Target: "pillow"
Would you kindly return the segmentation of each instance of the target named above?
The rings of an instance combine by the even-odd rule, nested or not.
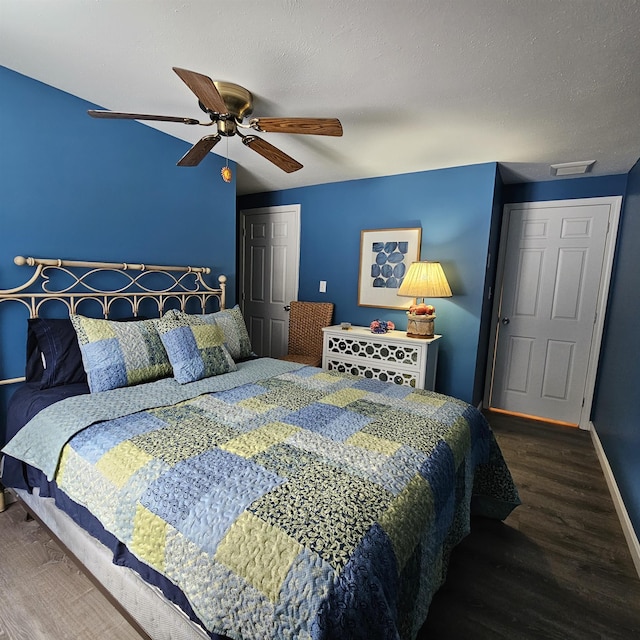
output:
[[[27,360],[25,376],[27,382],[39,382],[39,389],[42,390],[68,384],[87,382],[87,377],[84,369],[76,332],[69,318],[60,319],[32,318],[28,320],[27,339]]]
[[[175,310],[170,310],[160,319],[154,321],[157,329],[170,361],[176,381],[183,384],[204,378],[229,372],[237,369],[232,357],[224,345],[224,334],[221,328],[216,324],[207,323],[202,316],[191,316]]]
[[[75,329],[69,317],[65,318],[32,318],[28,319],[27,340],[27,359],[25,371],[26,382],[39,384],[38,388],[42,390],[70,384],[87,383],[87,377],[83,365],[82,356]],[[119,322],[137,321],[145,318],[141,316],[115,319]]]
[[[156,329],[153,320],[122,322],[90,318],[78,315],[70,315],[71,320],[76,332],[91,393],[93,393],[146,382],[171,375],[171,365]]]
[[[235,362],[245,359],[252,355],[252,349],[250,340],[242,313],[238,305],[230,309],[224,310],[217,312],[200,316],[206,323],[218,325],[222,329],[224,336],[224,343]]]

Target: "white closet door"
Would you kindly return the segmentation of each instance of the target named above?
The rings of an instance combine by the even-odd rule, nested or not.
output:
[[[612,209],[611,202],[600,202],[595,201],[572,201],[540,203],[534,208],[529,205],[511,205],[506,222],[507,236],[503,251],[502,287],[499,292],[493,376],[489,401],[490,407],[580,425],[593,346],[598,307],[601,303],[603,272],[607,250],[607,237]]]
[[[290,301],[297,300],[299,271],[299,225],[300,205],[292,205],[242,211],[242,281],[241,304],[253,349],[259,356],[279,357],[287,353],[289,316],[287,307]]]

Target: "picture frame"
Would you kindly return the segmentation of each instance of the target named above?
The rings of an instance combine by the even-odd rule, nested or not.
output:
[[[399,297],[397,291],[411,263],[420,260],[421,228],[390,228],[392,229],[361,230],[358,294],[358,306],[394,309],[408,309],[413,302],[411,298]]]

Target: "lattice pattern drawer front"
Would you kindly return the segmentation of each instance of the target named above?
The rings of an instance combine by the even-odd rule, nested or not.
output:
[[[339,326],[323,328],[323,369],[348,373],[366,378],[408,386],[414,388],[434,390],[439,335],[431,340],[420,340],[407,337],[405,333],[393,330],[386,334],[373,334],[368,327],[354,327],[345,331]]]
[[[343,373],[347,373],[358,376],[407,386],[416,387],[418,382],[419,373],[401,370],[396,370],[386,365],[382,368],[378,368],[374,364],[365,362],[349,362],[327,358],[326,366],[329,371],[337,371]]]
[[[371,360],[378,360],[385,363],[385,369],[389,365],[401,365],[407,367],[419,367],[421,350],[420,346],[405,345],[373,341],[349,336],[343,337],[328,336],[328,354],[334,354],[347,357],[365,358]]]

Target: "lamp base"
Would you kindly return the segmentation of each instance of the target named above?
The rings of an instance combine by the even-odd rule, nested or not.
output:
[[[407,337],[423,339],[430,339],[434,338],[434,325],[435,315],[420,315],[407,312],[407,316],[408,320],[406,333]]]

